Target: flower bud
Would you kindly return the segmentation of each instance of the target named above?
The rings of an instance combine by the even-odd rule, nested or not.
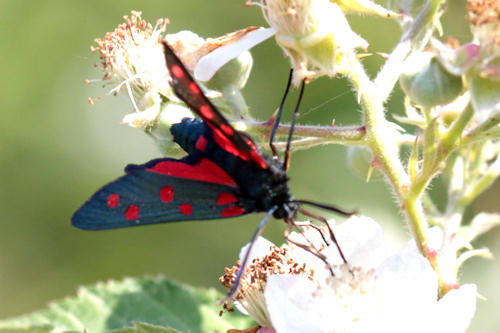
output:
[[[176,53],[183,62],[187,69],[193,72],[196,79],[217,90],[221,90],[228,85],[234,85],[241,89],[246,84],[253,62],[251,55],[240,44],[247,45],[246,39],[250,39],[256,35],[262,34],[264,29],[257,27],[248,27],[217,38],[210,38],[204,39],[189,31],[183,31],[173,34],[166,35],[165,38],[170,45],[175,49]]]
[[[353,32],[339,5],[326,0],[294,0],[290,1],[274,0],[262,1],[262,6],[265,17],[268,22],[276,31],[275,37],[277,42],[291,60],[294,71],[294,85],[298,85],[302,79],[310,79],[324,75],[335,76],[338,70],[347,70],[345,63],[349,63],[354,53],[353,49],[359,47],[365,48],[369,45],[365,40]]]
[[[155,140],[156,143],[162,153],[167,156],[172,156],[177,155],[183,151],[178,145],[173,142],[173,137],[170,131],[171,125],[181,122],[182,119],[188,117],[193,117],[193,115],[189,109],[184,104],[180,104],[173,102],[165,103],[160,115],[150,133]]]
[[[428,108],[449,103],[459,96],[463,88],[462,77],[453,75],[446,71],[433,55],[428,52],[416,52],[409,57],[406,62],[406,71],[401,74],[399,81],[403,90],[413,102],[423,107]]]
[[[475,111],[476,119],[480,122],[485,120],[495,112],[500,110],[500,80],[499,76],[495,75],[490,76],[486,75],[482,75],[476,71],[470,71],[467,76],[467,80],[471,98],[471,102]]]
[[[234,86],[239,89],[241,89],[245,86],[251,71],[253,63],[253,59],[249,51],[244,51],[241,55],[225,64],[224,66],[220,68],[210,80],[205,83],[208,88],[221,91],[230,86]]]

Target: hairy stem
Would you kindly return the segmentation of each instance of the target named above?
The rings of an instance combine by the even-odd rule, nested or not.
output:
[[[422,10],[413,23],[405,32],[400,42],[389,57],[392,64],[398,64],[396,71],[385,65],[373,83],[368,77],[362,66],[358,61],[354,61],[351,71],[346,73],[358,92],[364,115],[366,134],[365,140],[373,152],[378,164],[385,174],[400,202],[402,209],[406,212],[407,221],[420,252],[429,259],[439,278],[440,294],[445,294],[446,283],[443,278],[435,256],[428,251],[426,233],[428,226],[420,198],[430,179],[424,179],[419,177],[412,183],[399,158],[399,147],[394,132],[390,130],[390,126],[385,118],[384,109],[384,103],[398,78],[402,68],[401,64],[412,48],[408,47],[408,41],[417,42],[427,39],[422,34],[429,36],[432,29],[425,29],[437,18],[439,8],[444,0],[431,0]]]
[[[500,122],[500,111],[497,111],[491,115],[487,120],[480,124],[476,127],[472,129],[463,136],[461,144],[465,145],[478,140],[485,139],[485,133],[489,130],[495,128]]]
[[[346,145],[359,145],[364,144],[365,130],[363,126],[349,126],[345,127],[335,126],[327,126],[295,125],[294,132],[294,136],[318,138],[324,143],[326,142],[330,143]],[[268,136],[272,128],[272,123],[266,122],[252,122],[246,124],[248,131],[262,134]],[[284,124],[279,124],[276,134],[282,136],[288,135],[290,129],[290,125]]]

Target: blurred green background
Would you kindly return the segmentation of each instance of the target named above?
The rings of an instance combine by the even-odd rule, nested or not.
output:
[[[245,8],[243,0],[194,1],[110,1],[95,0],[79,1],[50,0],[46,1],[1,0],[0,5],[1,32],[0,119],[0,319],[45,307],[50,300],[74,294],[79,285],[108,279],[161,273],[170,278],[198,286],[218,286],[217,279],[225,266],[232,265],[241,246],[247,243],[262,215],[219,221],[178,223],[100,232],[87,232],[71,227],[69,220],[73,212],[100,186],[122,174],[123,167],[129,163],[142,163],[159,155],[153,142],[139,131],[120,124],[122,116],[132,110],[126,97],[107,97],[90,106],[86,98],[103,95],[106,91],[99,84],[85,85],[83,80],[101,78],[101,73],[93,67],[98,57],[88,51],[93,39],[113,30],[132,9],[143,11],[143,17],[152,23],[162,16],[170,18],[169,33],[187,29],[206,37],[215,37],[251,25],[266,25],[258,7]],[[366,182],[351,173],[345,165],[345,147],[329,146],[294,153],[290,172],[292,191],[296,197],[331,202],[348,209],[355,207],[383,224],[387,234],[402,244],[409,238],[388,185],[381,181]],[[266,120],[279,103],[288,71],[288,63],[280,50],[271,40],[253,49],[254,69],[244,93],[255,117]],[[321,78],[307,87],[300,124],[330,124],[334,117],[339,125],[355,124],[359,119],[359,111],[346,80]],[[500,305],[500,292],[496,285],[500,265],[494,261],[475,259],[465,266],[461,282],[475,282],[487,300],[478,300],[478,311],[470,332],[492,332],[500,329],[500,317],[493,315]],[[351,17],[354,28],[371,43],[370,51],[390,52],[400,33],[397,25],[384,19],[369,17]],[[446,33],[464,41],[471,37],[464,22],[465,0],[451,1],[443,22]],[[475,202],[475,209],[497,210],[498,185]],[[277,221],[268,225],[263,235],[281,244],[284,223]],[[487,245],[498,257],[500,230],[494,230],[475,245]],[[389,112],[401,113],[402,94],[395,92],[389,105]],[[374,55],[364,61],[374,74],[383,61]],[[435,197],[443,196],[437,181],[433,189]],[[337,98],[316,109],[332,97]],[[290,101],[294,103],[296,92]]]

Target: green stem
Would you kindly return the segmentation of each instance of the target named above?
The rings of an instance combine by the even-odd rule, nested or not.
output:
[[[427,256],[425,249],[427,241],[425,234],[426,225],[425,218],[421,204],[417,196],[408,196],[407,190],[410,183],[410,179],[403,166],[399,158],[399,146],[394,138],[395,132],[390,127],[385,117],[384,112],[383,100],[380,99],[375,86],[370,80],[359,62],[354,62],[351,72],[348,74],[351,81],[360,93],[360,101],[363,108],[365,118],[366,136],[365,140],[373,152],[380,167],[386,175],[401,204],[407,215],[409,225],[421,253]]]
[[[479,139],[484,139],[485,133],[489,130],[497,126],[500,122],[500,111],[497,111],[482,123],[477,126],[464,135],[462,140],[462,144],[467,144],[475,141]]]
[[[319,126],[295,125],[294,130],[294,136],[305,137],[320,138],[321,142],[317,144],[321,144],[326,142],[330,143],[346,145],[359,145],[364,144],[365,131],[364,127],[354,126],[341,127],[339,126]],[[258,133],[269,136],[272,126],[271,122],[248,122],[246,124],[248,131]],[[277,129],[276,134],[280,136],[288,135],[290,129],[290,125],[280,124]]]
[[[439,145],[438,150],[439,157],[438,155],[437,163],[440,163],[454,150],[461,139],[461,136],[466,126],[472,118],[473,114],[473,108],[469,107],[460,113],[459,117],[453,122],[449,129],[442,138]]]
[[[446,286],[436,259],[427,249],[427,223],[420,198],[428,183],[426,179],[421,178],[412,183],[399,158],[399,147],[385,117],[384,110],[384,103],[399,75],[400,65],[398,70],[390,71],[386,65],[375,80],[376,84],[372,83],[361,65],[358,61],[353,61],[351,71],[346,73],[358,92],[361,104],[363,108],[366,133],[365,141],[372,150],[380,167],[384,172],[398,198],[407,218],[408,224],[420,252],[427,257],[438,275],[441,294],[446,292]],[[405,33],[399,45],[395,48],[397,52],[397,61],[401,64],[404,59],[411,49],[405,44],[410,40],[414,41],[429,23],[434,19],[443,0],[433,0],[426,5],[412,25]],[[387,80],[391,84],[384,84]]]
[[[500,173],[500,157],[497,158],[488,169],[488,171],[471,186],[468,187],[466,191],[459,200],[459,203],[464,207],[468,205],[478,196],[491,186],[495,182],[498,177]]]

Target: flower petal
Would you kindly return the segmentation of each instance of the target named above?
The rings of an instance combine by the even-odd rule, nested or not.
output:
[[[251,263],[255,258],[261,258],[269,254],[270,250],[270,248],[275,245],[274,244],[266,239],[262,237],[259,236],[256,240],[254,244],[247,263]],[[252,244],[248,243],[240,250],[239,257],[239,259],[243,261],[245,257],[249,247]]]
[[[261,28],[250,32],[246,36],[235,42],[218,48],[201,58],[194,69],[194,75],[197,80],[204,81],[209,81],[219,68],[231,60],[239,56],[240,54],[276,34],[274,28]]]
[[[308,332],[313,333],[328,332],[324,325],[324,321],[321,315],[329,312],[325,309],[321,310],[317,307],[321,305],[317,300],[313,300],[313,295],[317,288],[316,285],[305,277],[296,275],[269,275],[264,295],[273,326],[277,332]]]
[[[380,295],[380,299],[384,305],[383,310],[384,318],[391,327],[398,327],[402,331],[409,320],[413,317],[415,313],[419,313],[424,317],[430,312],[438,297],[438,284],[437,277],[430,264],[422,255],[412,250],[403,250],[402,252],[389,257],[377,268],[376,273],[379,282],[377,291]],[[424,323],[415,323],[415,328],[420,325]],[[411,331],[419,331],[420,328]],[[402,308],[401,304],[406,304]]]
[[[384,235],[382,229],[379,224],[372,219],[364,216],[353,216],[343,223],[333,228],[340,246],[349,263],[352,266],[358,266],[367,269],[375,267],[391,253],[394,252],[384,239]],[[335,246],[330,246],[325,251],[330,263],[335,264],[342,264],[342,261]]]
[[[473,284],[466,284],[457,289],[449,291],[441,300],[438,301],[437,307],[437,311],[434,312],[435,320],[431,321],[432,325],[432,331],[426,331],[429,332],[452,332],[456,333],[465,332],[469,325],[475,313],[476,307],[477,287]]]

